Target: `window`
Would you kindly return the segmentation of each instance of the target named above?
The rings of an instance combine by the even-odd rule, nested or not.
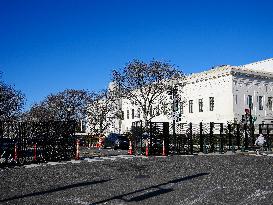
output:
[[[180,114],[183,114],[184,110],[184,102],[180,102]]]
[[[209,97],[209,110],[212,111],[214,110],[214,97]]]
[[[238,104],[237,94],[236,96],[235,94],[235,104]]]
[[[158,116],[160,115],[160,109],[158,104],[155,109],[155,115]]]
[[[252,96],[250,95],[248,95],[247,100],[247,104],[249,108],[253,109],[253,103]]]
[[[127,110],[127,119],[129,119],[129,110]]]
[[[258,96],[258,98],[259,110],[263,110],[263,96]]]
[[[167,108],[168,106],[165,102],[162,106],[162,111],[164,115],[167,115],[168,113],[168,109]]]
[[[133,120],[135,116],[134,115],[134,109],[132,109],[132,118]]]
[[[139,107],[137,110],[137,117],[140,118],[140,112],[141,112]]]
[[[124,120],[124,111],[121,111],[121,119]]]
[[[199,99],[199,112],[203,112],[203,99]]]
[[[268,97],[268,108],[271,112],[272,110],[272,102],[273,98],[272,97]]]
[[[193,100],[189,100],[189,113],[193,113]]]

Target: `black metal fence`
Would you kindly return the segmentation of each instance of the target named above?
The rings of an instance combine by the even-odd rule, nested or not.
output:
[[[23,121],[25,122],[13,121],[0,121],[0,164],[17,164],[21,165],[26,163],[46,161],[54,161],[67,160],[72,158],[75,154],[75,131],[76,123],[73,121],[55,121],[35,122]]]
[[[216,152],[223,153],[227,151],[234,151],[239,150],[244,151],[258,149],[255,145],[255,140],[261,132],[265,136],[266,142],[266,148],[270,150],[272,149],[273,135],[273,124],[262,124],[258,125],[250,124],[228,124],[211,122],[211,123],[188,124],[184,123],[180,123],[170,124],[166,122],[151,122],[145,132],[141,122],[137,122],[132,124],[132,131],[134,142],[135,153],[142,154],[146,151],[146,144],[148,141],[149,154],[162,155],[160,154],[191,154],[199,152],[208,153]],[[164,140],[164,149],[163,147],[163,139]],[[163,153],[163,148],[165,152]]]

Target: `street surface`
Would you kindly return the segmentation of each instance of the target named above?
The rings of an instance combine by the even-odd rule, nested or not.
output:
[[[235,204],[233,205],[255,204],[272,205],[273,199],[273,156],[261,156],[236,154],[224,155],[171,156],[165,157],[156,157],[132,156],[126,155],[127,151],[113,150],[103,150],[91,149],[94,156],[90,157],[81,158],[82,160],[74,160],[67,162],[49,162],[45,164],[37,164],[27,165],[20,167],[0,168],[0,175],[1,181],[0,204],[79,204],[83,205],[102,204],[179,204],[183,205],[210,204]],[[106,153],[99,157],[99,153]]]

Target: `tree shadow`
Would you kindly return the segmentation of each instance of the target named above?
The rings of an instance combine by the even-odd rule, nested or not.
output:
[[[79,187],[88,186],[101,183],[107,182],[113,179],[108,179],[106,180],[97,180],[89,182],[83,182],[69,185],[52,189],[46,191],[42,191],[33,193],[26,194],[18,196],[16,196],[4,199],[1,199],[0,202],[5,202],[13,200],[20,199],[28,197],[36,196],[41,195],[48,194],[56,192],[65,190]]]
[[[142,189],[141,189],[131,192],[112,197],[111,198],[95,202],[89,205],[94,205],[108,202],[112,200],[118,199],[122,200],[126,202],[133,202],[131,201],[137,202],[150,198],[163,194],[169,193],[170,192],[174,190],[171,188],[161,188],[161,186],[173,184],[178,183],[184,181],[190,180],[199,177],[204,176],[210,174],[208,173],[201,173],[193,175],[177,179],[168,181],[168,182],[152,186]],[[134,195],[135,194],[139,194],[141,195],[128,199],[130,200],[125,199],[124,197],[132,195]],[[141,194],[141,192],[143,192],[146,191],[145,194]],[[157,189],[154,191],[152,191],[152,189]],[[148,190],[148,194],[147,192]]]

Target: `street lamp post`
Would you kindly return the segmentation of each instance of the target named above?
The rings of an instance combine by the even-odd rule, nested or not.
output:
[[[176,144],[175,135],[175,123],[177,118],[176,113],[178,109],[178,100],[177,95],[178,89],[176,85],[172,85],[171,89],[168,92],[168,93],[172,98],[172,116],[173,120],[172,118],[173,124],[173,134],[174,144]]]
[[[67,121],[70,121],[72,109],[73,108],[69,107],[67,109]]]

